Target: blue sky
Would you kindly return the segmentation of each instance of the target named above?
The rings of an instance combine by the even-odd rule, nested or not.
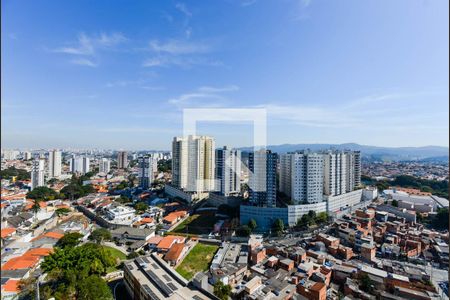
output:
[[[182,135],[182,112],[184,108],[212,107],[241,108],[267,108],[268,144],[297,143],[338,143],[353,142],[370,145],[395,146],[449,145],[448,1],[444,0],[390,1],[256,0],[191,1],[19,1],[2,0],[2,147],[73,147],[139,149],[169,149],[172,136]],[[199,133],[216,135],[218,145],[245,146],[252,143],[252,126],[247,122],[228,124],[205,122],[198,125]]]

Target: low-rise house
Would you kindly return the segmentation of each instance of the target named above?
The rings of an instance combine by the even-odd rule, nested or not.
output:
[[[175,243],[164,256],[164,260],[168,262],[170,265],[175,266],[180,262],[186,253],[188,249],[185,244],[186,243]]]

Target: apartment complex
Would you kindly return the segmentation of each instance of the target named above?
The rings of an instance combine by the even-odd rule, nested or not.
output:
[[[121,169],[127,168],[128,164],[128,153],[125,151],[119,151],[118,154],[117,160],[118,164],[118,168]]]
[[[38,159],[33,161],[33,163],[31,171],[31,190],[32,190],[37,187],[46,185],[45,184],[44,175],[44,169],[45,163],[44,159]]]
[[[328,151],[323,153],[324,165],[324,194],[330,196],[340,195],[354,190],[361,182],[361,157],[359,151]]]
[[[144,156],[138,157],[138,172],[139,186],[144,189],[149,189],[151,186],[153,181],[154,175],[157,171],[157,160],[151,155],[148,155]]]
[[[187,192],[195,192],[197,193],[211,191],[215,190],[215,142],[213,138],[206,136],[193,136],[191,135],[187,137],[174,137],[172,145],[172,185]]]
[[[55,150],[51,150],[50,152],[49,150],[48,165],[48,174],[49,178],[59,177],[61,174],[61,151]]]
[[[239,150],[229,149],[225,146],[221,149],[216,150],[216,174],[217,184],[216,189],[221,195],[228,196],[233,194],[237,194],[240,192],[241,170],[241,151]]]
[[[89,157],[85,156],[81,156],[77,157],[78,156],[73,156],[69,162],[70,168],[70,172],[74,173],[83,174],[84,174],[90,171],[90,161]]]
[[[323,202],[323,182],[324,164],[323,155],[316,153],[301,152],[297,153],[291,153],[280,155],[280,191],[291,198],[295,204],[312,203]]]
[[[261,150],[249,153],[249,168],[250,172],[249,181],[249,189],[250,201],[253,205],[265,207],[276,207],[276,183],[277,161],[277,154],[267,150]]]
[[[105,158],[102,158],[99,162],[99,172],[104,173],[106,173],[105,174],[110,172],[110,167],[111,163],[109,159]]]

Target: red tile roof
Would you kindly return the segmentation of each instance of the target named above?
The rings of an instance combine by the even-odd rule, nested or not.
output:
[[[10,259],[3,265],[1,269],[4,270],[13,270],[31,268],[35,266],[41,258],[37,256],[21,256],[19,257],[15,257]]]
[[[35,256],[39,257],[46,256],[50,255],[53,251],[53,249],[49,248],[33,248],[24,253],[23,256]]]
[[[174,261],[178,260],[184,248],[185,244],[183,243],[175,243],[170,249],[167,253],[164,258],[167,261]]]
[[[161,250],[166,250],[170,248],[173,244],[173,243],[178,242],[178,243],[186,241],[185,240],[185,238],[181,236],[166,236],[158,243],[157,248]]]
[[[19,284],[20,280],[10,279],[2,286],[2,290],[5,292],[19,292]]]
[[[10,235],[16,231],[16,229],[14,228],[4,228],[0,230],[1,234],[1,238],[4,238]]]

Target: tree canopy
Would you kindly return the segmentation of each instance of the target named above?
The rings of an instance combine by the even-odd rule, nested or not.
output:
[[[12,179],[12,177],[16,176],[17,178],[17,180],[25,180],[30,179],[30,173],[27,171],[23,169],[18,169],[13,166],[6,169],[1,170],[0,173],[0,178],[3,179]]]
[[[106,274],[108,268],[116,265],[116,261],[109,251],[99,245],[91,243],[89,243],[76,247],[74,247],[68,244],[63,248],[56,247],[54,252],[45,258],[41,265],[42,270],[47,273],[50,280],[48,285],[52,290],[46,290],[46,294],[51,294],[57,299],[67,299],[71,298],[82,299],[112,299],[112,294],[106,283],[100,276]]]
[[[94,241],[99,244],[106,240],[111,240],[112,238],[110,231],[104,228],[99,228],[97,229],[96,229],[90,234],[89,239]]]
[[[231,292],[232,290],[230,285],[225,285],[222,281],[218,280],[214,285],[214,295],[223,300],[226,300],[231,294]]]
[[[273,222],[272,227],[273,231],[278,235],[279,235],[283,232],[284,228],[284,223],[282,219],[277,219]]]
[[[31,191],[27,193],[26,197],[30,199],[35,199],[47,201],[48,200],[53,200],[57,198],[58,197],[58,193],[54,190],[45,186],[40,186],[35,188]]]
[[[70,247],[74,247],[78,245],[80,243],[80,239],[84,236],[83,235],[77,232],[72,232],[74,233],[67,233],[57,242],[56,246],[60,248]]]

